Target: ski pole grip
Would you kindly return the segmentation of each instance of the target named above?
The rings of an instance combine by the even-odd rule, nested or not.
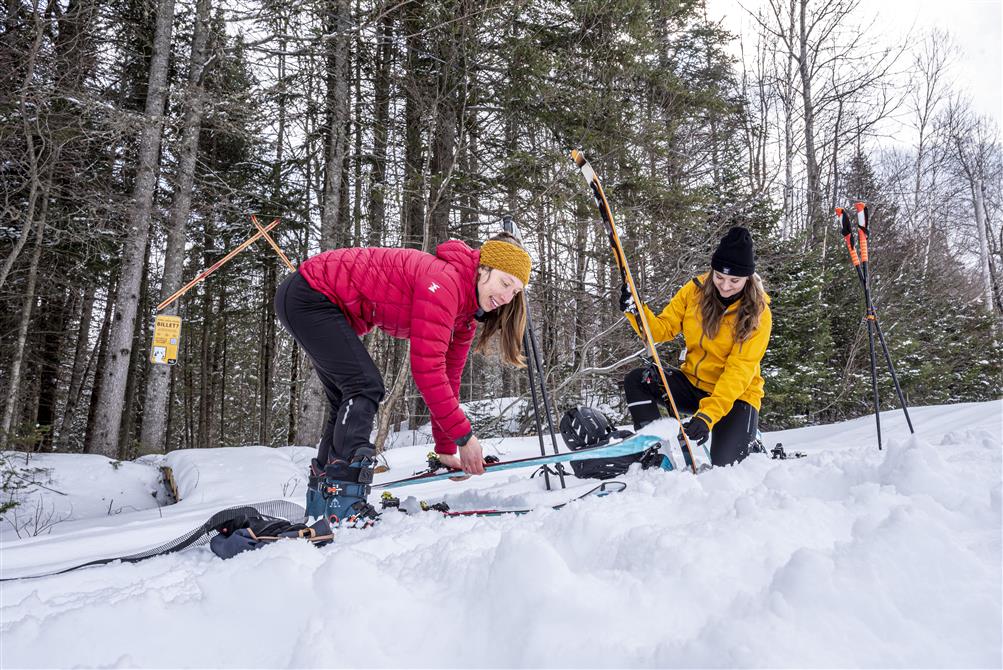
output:
[[[860,265],[860,260],[855,249],[854,248],[853,243],[849,235],[845,235],[844,240],[846,245],[850,256],[852,264],[856,267]]]
[[[861,261],[865,263],[868,262],[868,232],[867,209],[865,203],[861,202],[857,202],[854,206],[857,212],[857,219],[860,254]]]

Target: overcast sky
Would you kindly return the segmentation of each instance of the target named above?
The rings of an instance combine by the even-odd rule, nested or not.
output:
[[[858,20],[865,21],[877,16],[872,32],[876,35],[886,31],[890,42],[903,40],[911,29],[915,37],[935,27],[949,31],[963,51],[960,59],[955,65],[953,75],[958,87],[967,90],[979,114],[992,116],[999,126],[1003,126],[1003,52],[1001,48],[1003,33],[1003,0],[860,0]],[[750,36],[755,32],[742,6],[754,11],[764,0],[735,0],[707,0],[709,18],[724,18],[725,27],[734,32]]]

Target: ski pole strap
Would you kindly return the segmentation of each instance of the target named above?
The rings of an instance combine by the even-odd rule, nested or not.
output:
[[[857,268],[860,264],[860,260],[855,248],[853,240],[853,229],[851,219],[845,210],[838,206],[835,211],[836,224],[841,227],[844,241],[849,253],[852,264]]]

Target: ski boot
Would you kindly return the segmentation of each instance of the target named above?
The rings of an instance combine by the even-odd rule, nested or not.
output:
[[[340,525],[344,527],[369,527],[379,518],[379,512],[367,502],[375,464],[375,450],[367,447],[357,450],[351,461],[337,460],[331,461],[322,470],[315,458],[311,463],[311,473],[308,486],[306,514],[308,518],[325,518],[333,527]]]

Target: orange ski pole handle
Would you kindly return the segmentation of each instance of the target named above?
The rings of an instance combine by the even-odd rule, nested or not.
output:
[[[264,238],[278,255],[290,271],[295,273],[296,269],[292,264],[271,236],[267,232],[264,228],[258,221],[255,215],[251,215],[250,219],[261,233]]]
[[[648,323],[643,304],[639,296],[624,253],[607,199],[598,177],[582,153],[573,149],[570,154],[590,186],[612,246],[615,260],[625,282],[628,286],[638,313],[638,319],[648,352],[656,366],[674,418],[682,425],[680,415],[671,393]],[[689,456],[692,473],[697,473],[694,451],[686,433],[681,429],[680,433]]]
[[[854,204],[857,214],[858,236],[859,242],[861,263],[868,263],[868,232],[867,209],[865,203],[861,202],[858,202]]]
[[[245,241],[196,277],[165,300],[156,307],[156,311],[161,311],[183,295],[198,283],[202,281],[219,268],[262,236],[279,224],[280,219],[276,218],[266,227]]]

